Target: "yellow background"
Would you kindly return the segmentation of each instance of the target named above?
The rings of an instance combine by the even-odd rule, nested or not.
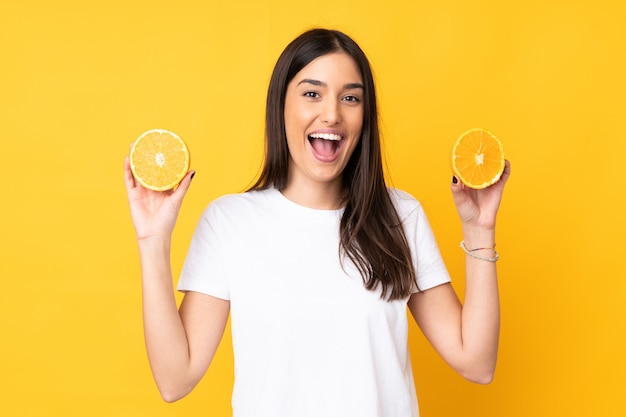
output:
[[[151,379],[142,339],[140,278],[137,253],[122,180],[123,158],[131,141],[148,128],[173,129],[188,142],[197,174],[182,210],[174,238],[172,261],[177,276],[197,219],[208,202],[219,195],[244,189],[258,172],[262,149],[264,96],[272,66],[285,44],[305,29],[320,25],[342,29],[353,36],[370,57],[378,82],[388,167],[393,183],[423,201],[459,293],[463,293],[463,255],[459,247],[460,229],[449,193],[448,153],[453,140],[468,127],[485,127],[501,137],[513,168],[498,222],[502,307],[501,353],[495,381],[487,387],[464,382],[439,359],[414,326],[410,328],[417,390],[423,416],[625,416],[626,274],[624,159],[626,152],[626,7],[623,1],[407,1],[323,0],[299,3],[290,0],[228,1],[40,1],[3,3],[0,7],[0,177],[3,183],[0,204],[0,414],[4,416],[229,416],[232,381],[232,355],[228,332],[206,377],[190,396],[175,404],[163,404]]]

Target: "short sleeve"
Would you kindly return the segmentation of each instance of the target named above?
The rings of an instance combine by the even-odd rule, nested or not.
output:
[[[226,300],[230,300],[230,292],[227,280],[227,261],[223,258],[222,247],[223,232],[219,226],[219,208],[215,202],[208,206],[202,215],[195,229],[183,266],[177,287],[180,292],[193,291],[202,293]]]
[[[406,237],[410,247],[417,279],[417,287],[412,292],[423,291],[451,281],[448,271],[443,261],[434,235],[422,206],[414,197],[402,191],[396,190],[391,190],[390,192],[403,225]]]

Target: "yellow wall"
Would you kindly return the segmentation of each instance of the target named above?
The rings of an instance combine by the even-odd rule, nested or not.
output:
[[[190,397],[172,405],[161,402],[152,380],[143,348],[138,258],[122,180],[122,162],[130,142],[146,129],[158,127],[174,130],[188,142],[197,174],[180,216],[172,255],[174,270],[179,271],[195,222],[208,201],[223,193],[240,191],[254,178],[261,160],[264,95],[271,68],[285,44],[304,29],[320,25],[346,30],[361,44],[371,58],[379,85],[388,163],[394,184],[416,195],[424,203],[459,292],[463,291],[460,231],[448,189],[451,176],[447,159],[450,145],[459,133],[473,126],[486,127],[502,138],[514,170],[501,211],[498,235],[503,320],[500,358],[495,382],[488,387],[466,383],[438,359],[414,326],[411,330],[411,343],[422,416],[624,416],[626,300],[624,162],[626,151],[626,24],[624,1],[423,1],[323,0],[297,3],[291,0],[238,1],[43,1],[3,3],[0,7],[0,171],[3,184],[0,205],[0,414],[4,416],[228,416],[232,381],[232,358],[228,333],[207,376]]]

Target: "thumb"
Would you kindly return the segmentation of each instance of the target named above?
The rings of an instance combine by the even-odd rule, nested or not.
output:
[[[455,174],[452,179],[451,188],[452,193],[454,201],[457,206],[463,201],[465,197],[464,190],[465,186],[463,184]]]
[[[195,171],[193,170],[188,172],[174,192],[171,197],[175,202],[176,200],[177,205],[180,205],[190,186],[192,180],[195,175]]]

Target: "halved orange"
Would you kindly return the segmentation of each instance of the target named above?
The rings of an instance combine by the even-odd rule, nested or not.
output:
[[[503,148],[501,141],[494,135],[490,132],[484,129],[474,128],[463,133],[456,141],[452,149],[451,156],[451,166],[454,173],[462,183],[471,188],[478,189],[482,189],[494,184],[499,180],[504,170],[505,164],[505,160]]]
[[[190,165],[190,155],[188,147],[182,139],[174,133],[163,129],[152,129],[144,133],[134,142],[129,155],[131,169],[136,181],[146,188],[157,191],[165,191],[176,187],[188,172]]]

